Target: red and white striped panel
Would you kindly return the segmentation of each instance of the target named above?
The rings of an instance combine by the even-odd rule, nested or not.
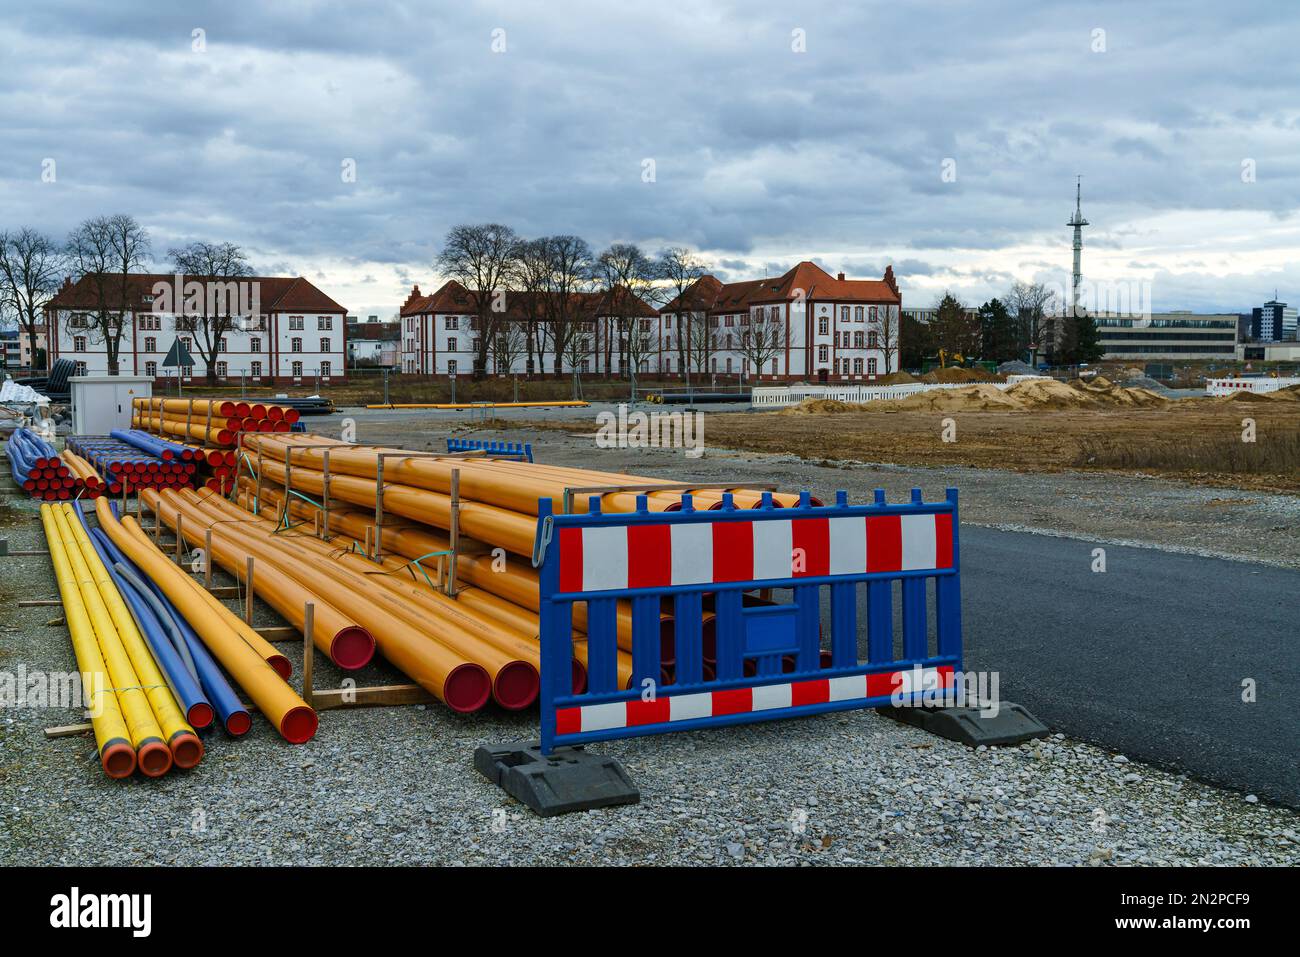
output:
[[[565,593],[888,572],[953,568],[952,513],[946,513],[650,524],[583,528],[563,528],[559,531],[560,591]]]
[[[651,701],[635,700],[556,709],[556,734],[563,735],[780,709],[825,703],[891,696],[897,691],[907,694],[953,687],[954,671],[950,665],[932,668],[809,680],[717,691],[663,696]]]

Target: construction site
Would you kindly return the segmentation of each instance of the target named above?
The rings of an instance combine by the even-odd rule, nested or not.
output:
[[[1297,388],[1196,399],[1133,385],[945,372],[931,389],[863,402],[792,392],[779,405],[703,412],[704,451],[592,442],[603,406],[577,402],[504,403],[474,408],[324,408],[304,400],[130,396],[104,434],[62,434],[38,405],[9,433],[0,527],[1,670],[8,681],[0,737],[0,853],[13,862],[129,864],[1293,864],[1300,859],[1293,718],[1267,691],[1296,680],[1294,655],[1278,654],[1300,557],[1296,528]],[[1230,659],[1211,652],[1227,635],[1210,612],[1229,596],[1249,613]],[[1174,661],[1198,677],[1153,689],[1142,678]],[[1260,683],[1259,700],[1244,702],[1242,678]],[[1244,418],[1258,437],[1238,454]],[[72,674],[82,697],[59,702]]]

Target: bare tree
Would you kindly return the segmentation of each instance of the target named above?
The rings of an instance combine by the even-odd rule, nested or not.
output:
[[[774,316],[768,307],[762,306],[755,312],[741,320],[747,320],[740,330],[738,350],[745,364],[741,372],[747,371],[752,363],[756,376],[761,374],[763,370],[783,350],[784,326],[778,314]]]
[[[697,321],[692,321],[688,326],[687,335],[689,339],[689,352],[695,371],[703,374],[712,372],[711,366],[712,360],[719,348],[719,338],[715,327],[716,317],[709,316],[706,311]]]
[[[895,358],[898,354],[901,322],[901,310],[897,307],[886,304],[878,308],[874,327],[878,340],[878,346],[884,356],[884,375],[895,371]]]
[[[646,299],[651,293],[658,275],[657,266],[636,244],[615,243],[598,256],[593,272],[603,296],[601,314],[613,319],[617,333],[620,365],[630,380],[635,395],[636,377],[642,359],[650,352],[649,331],[641,331],[647,310]]]
[[[544,372],[541,353],[545,335],[541,324],[545,317],[545,299],[550,281],[552,258],[549,240],[544,237],[519,243],[511,279],[512,283],[523,296],[526,332],[527,369],[531,371]]]
[[[95,309],[93,333],[106,347],[108,375],[118,375],[120,349],[127,310],[135,304],[130,301],[131,275],[143,271],[150,248],[148,231],[129,214],[87,219],[68,237],[67,252],[69,263],[79,279],[87,282]]]
[[[13,311],[16,316],[21,334],[27,334],[33,369],[40,354],[37,344],[38,331],[45,323],[45,307],[56,292],[65,267],[64,257],[54,242],[44,235],[27,226],[14,233],[0,232],[0,304]],[[43,365],[48,369],[48,351]]]
[[[489,347],[506,315],[506,286],[514,270],[519,250],[519,239],[513,229],[504,225],[492,223],[477,225],[456,225],[448,232],[442,250],[437,257],[436,266],[447,278],[456,280],[468,291],[478,334],[473,376],[478,379],[485,373]]]
[[[699,280],[706,274],[707,264],[685,247],[668,247],[661,252],[657,264],[658,283],[655,287],[657,301],[663,306],[675,301],[686,310],[684,314],[681,308],[677,313],[677,327],[675,339],[679,369],[689,385],[690,361],[690,340],[689,332],[694,314],[687,300]]]
[[[177,314],[177,326],[195,335],[197,348],[206,365],[207,384],[217,384],[216,363],[221,352],[222,341],[233,326],[240,309],[239,281],[253,273],[241,248],[231,243],[194,242],[184,247],[169,250],[175,272],[204,284],[204,294],[199,302],[191,303],[188,297],[181,303],[174,304]]]
[[[512,372],[514,363],[523,353],[525,348],[525,332],[517,321],[505,321],[500,324],[491,343],[491,351],[496,375],[508,375]]]
[[[570,340],[590,318],[586,294],[591,283],[592,253],[586,241],[574,235],[558,235],[547,238],[550,255],[550,269],[545,291],[546,319],[545,329],[549,336],[555,363],[554,373],[557,378],[562,375],[562,363],[567,354]]]
[[[1004,299],[1006,305],[1017,327],[1021,347],[1027,351],[1030,357],[1030,364],[1036,367],[1039,351],[1052,344],[1045,342],[1048,318],[1056,309],[1057,293],[1045,284],[1016,281]]]

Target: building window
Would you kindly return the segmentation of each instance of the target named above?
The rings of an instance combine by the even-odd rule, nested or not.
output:
[[[226,378],[228,369],[227,362],[223,361],[219,361],[215,363],[216,375],[219,378]]]
[[[867,339],[869,348],[874,349],[878,348],[878,332],[874,331],[869,331]]]
[[[156,337],[145,337],[143,341],[144,343],[143,351],[152,353],[157,351],[156,342]]]
[[[863,358],[855,358],[853,361],[853,369],[854,373],[860,375],[863,371]]]
[[[253,361],[250,365],[250,375],[255,378],[260,378],[262,374],[262,361]]]
[[[293,361],[291,368],[293,377],[298,378],[302,377],[303,367],[303,363],[300,361]]]
[[[734,316],[729,315],[724,317],[724,322],[725,326],[730,327],[734,327]]]
[[[298,337],[291,338],[291,353],[302,353],[302,338]]]
[[[446,316],[444,319],[444,326],[445,330],[458,330],[458,316]]]
[[[289,328],[291,331],[304,329],[304,316],[290,316],[288,321],[289,323]]]
[[[878,306],[871,306],[869,310],[869,314],[870,320],[874,322],[878,320]]]
[[[778,321],[780,317],[780,310],[778,306],[771,306],[769,312],[770,319],[774,321]]]
[[[77,361],[75,365],[75,375],[80,376],[87,376],[87,364],[83,361]]]
[[[446,349],[450,352],[454,352],[458,351],[457,346],[457,341],[456,337],[448,337]]]
[[[448,369],[447,367],[448,374],[454,376],[457,372],[457,364],[456,360],[449,360],[448,363]]]
[[[332,316],[320,316],[318,319],[318,331],[325,331],[332,330]]]
[[[731,357],[726,358],[726,370],[727,374],[732,372],[732,365],[733,361]]]
[[[823,344],[818,347],[818,361],[823,363],[829,360],[829,347]]]
[[[83,352],[87,351],[87,338],[84,336],[76,336],[74,339],[74,352]]]
[[[668,330],[672,328],[672,316],[665,316],[663,321],[664,329]]]
[[[586,373],[590,373],[590,368],[591,360],[588,358],[583,358],[581,361],[581,372]]]
[[[849,321],[849,306],[842,306],[841,308],[840,315],[841,321],[845,322]]]
[[[250,339],[250,352],[257,353],[261,353],[261,339],[256,337]]]
[[[219,341],[218,352],[228,352],[228,341],[226,337],[221,337]]]
[[[877,358],[869,358],[867,364],[869,374],[874,375],[877,373]]]
[[[820,317],[818,325],[818,335],[825,335],[829,334],[829,319],[825,317]]]
[[[481,340],[478,338],[474,338],[472,341],[472,347],[471,351],[476,355],[479,353],[481,345]]]
[[[145,363],[145,375],[151,377],[157,377],[157,363],[153,361],[149,361]]]
[[[193,373],[193,365],[186,365],[181,367],[181,373],[183,377],[187,378],[192,377]]]
[[[190,337],[181,337],[179,340],[186,351],[191,351],[192,341]]]
[[[858,331],[854,333],[854,347],[860,349],[864,347],[865,337],[862,331]]]
[[[319,351],[323,353],[327,353],[331,351],[330,346],[330,339],[327,337],[320,339],[320,347]]]
[[[864,322],[864,309],[861,305],[854,307],[854,322]]]
[[[772,363],[771,375],[778,375],[778,360],[773,358]]]
[[[320,376],[326,378],[330,377],[331,373],[331,364],[329,361],[325,361],[320,364]]]

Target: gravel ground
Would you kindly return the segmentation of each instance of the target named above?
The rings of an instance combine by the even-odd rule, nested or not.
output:
[[[554,864],[1290,864],[1300,863],[1300,821],[1295,812],[1187,779],[1061,736],[1013,749],[972,750],[865,711],[592,746],[621,760],[642,791],[642,804],[541,821],[479,776],[471,765],[474,746],[533,736],[537,715],[489,711],[461,717],[435,706],[323,712],[318,735],[305,746],[288,747],[262,720],[239,742],[213,734],[200,767],[155,781],[110,782],[97,767],[90,737],[46,740],[42,728],[79,720],[75,711],[11,709],[0,712],[0,864]],[[1079,535],[1082,530],[1144,544],[1255,558],[1239,542],[1253,529],[1295,522],[1296,500],[1242,493],[1251,504],[1211,505],[1225,491],[1089,476],[1029,476],[956,469],[825,468],[779,457],[714,453],[697,462],[669,452],[591,452],[590,442],[546,434],[546,460],[706,477],[749,466],[787,487],[849,488],[855,498],[878,483],[897,495],[917,483],[933,496],[945,483],[961,486],[965,522],[1023,524],[1045,533]],[[16,608],[15,599],[57,594],[46,558],[0,558],[0,670],[73,668],[70,645],[56,608]],[[363,442],[440,443],[446,431],[414,416],[403,430],[391,419],[360,422]],[[23,502],[0,508],[0,531],[15,549],[40,545],[34,507]],[[1269,559],[1300,565],[1300,546],[1291,535],[1270,539]],[[396,677],[381,664],[358,677],[363,686]],[[342,675],[317,658],[318,685],[336,684]],[[300,645],[281,645],[299,671]]]

